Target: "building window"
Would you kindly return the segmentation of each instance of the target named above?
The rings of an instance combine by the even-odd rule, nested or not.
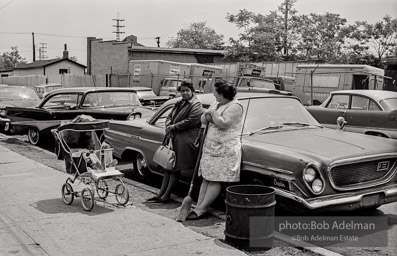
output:
[[[68,73],[68,69],[59,69],[59,74],[67,74]]]

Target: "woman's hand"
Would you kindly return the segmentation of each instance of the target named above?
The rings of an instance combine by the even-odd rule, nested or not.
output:
[[[166,134],[170,133],[171,132],[175,129],[174,125],[171,125],[167,126],[165,130]]]
[[[205,119],[206,117],[207,122],[212,123],[213,123],[213,120],[211,114],[207,114],[209,113],[205,114]]]

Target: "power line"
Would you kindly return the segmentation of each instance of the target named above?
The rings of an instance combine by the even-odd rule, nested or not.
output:
[[[6,4],[4,6],[0,7],[0,10],[4,8],[10,4],[14,1],[16,0],[12,0],[10,1]]]

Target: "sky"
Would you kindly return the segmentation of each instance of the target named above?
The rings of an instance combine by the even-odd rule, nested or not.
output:
[[[116,40],[115,19],[122,19],[120,31],[125,33],[119,35],[121,40],[127,36],[134,35],[138,37],[138,43],[150,47],[157,47],[155,37],[160,37],[160,46],[164,47],[169,38],[176,37],[178,31],[189,26],[193,22],[204,22],[218,33],[223,35],[226,42],[230,37],[237,38],[240,32],[235,25],[226,20],[227,13],[236,14],[243,9],[259,14],[267,14],[271,11],[275,11],[284,0],[141,0],[0,0],[0,53],[11,51],[11,47],[17,46],[21,56],[29,63],[33,61],[33,32],[36,46],[36,61],[39,57],[38,49],[44,46],[45,58],[52,59],[63,56],[64,44],[67,44],[70,57],[74,55],[79,63],[86,65],[87,53],[87,37],[101,38],[105,41]],[[298,11],[297,15],[314,13],[323,14],[327,12],[339,14],[342,18],[346,18],[348,24],[352,24],[356,21],[365,21],[372,23],[382,20],[384,16],[389,15],[393,18],[397,18],[397,0],[297,0],[294,7]]]

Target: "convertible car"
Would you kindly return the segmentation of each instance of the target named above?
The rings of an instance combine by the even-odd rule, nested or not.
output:
[[[313,115],[320,124],[330,128],[337,128],[337,120],[339,117],[339,122],[344,124],[344,130],[353,132],[364,133],[364,134],[397,139],[397,92],[378,90],[343,90],[331,92],[329,97],[319,106],[313,106],[307,107],[308,111]]]
[[[279,94],[237,93],[238,98],[244,107],[244,126],[241,132],[242,150],[241,184],[261,184],[275,188],[277,202],[280,206],[296,212],[307,212],[362,209],[363,208],[375,208],[383,204],[397,201],[397,141],[334,129],[324,128],[311,116],[297,97]],[[136,178],[143,180],[153,173],[161,174],[161,170],[152,160],[155,151],[161,144],[165,134],[165,121],[177,99],[173,99],[163,104],[151,118],[126,121],[111,121],[109,130],[105,131],[107,141],[114,149],[115,157],[132,160]],[[212,94],[197,94],[204,107],[208,107],[215,99]],[[189,183],[191,172],[182,173],[182,180]]]
[[[151,116],[154,112],[151,108],[142,106],[136,92],[133,88],[114,88],[104,87],[100,88],[92,87],[74,87],[70,88],[59,89],[48,93],[41,103],[36,107],[23,108],[19,107],[6,107],[6,115],[9,120],[12,133],[22,135],[27,134],[29,142],[34,145],[47,142],[52,140],[51,129],[58,127],[62,121],[71,120],[78,116],[83,114],[91,116],[96,119],[115,120],[125,120],[139,118],[146,116]]]

